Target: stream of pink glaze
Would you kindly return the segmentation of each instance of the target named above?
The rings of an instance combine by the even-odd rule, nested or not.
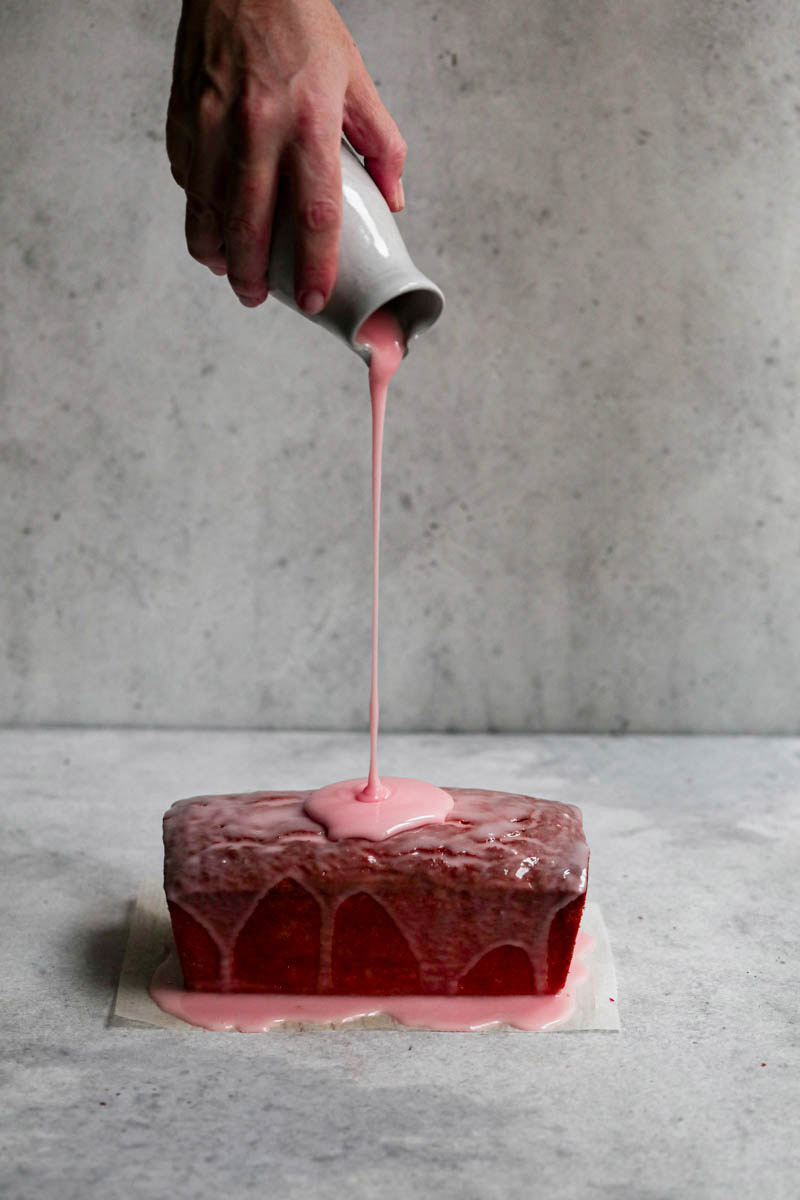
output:
[[[453,806],[452,798],[443,790],[417,780],[400,778],[381,780],[378,771],[377,745],[379,717],[378,661],[379,637],[379,566],[383,436],[388,385],[404,356],[405,342],[399,323],[389,311],[381,309],[371,315],[360,328],[356,341],[370,349],[369,378],[372,413],[372,541],[373,563],[371,681],[369,714],[370,736],[370,765],[367,779],[348,780],[329,785],[311,794],[305,810],[324,826],[332,841],[350,837],[364,837],[377,842],[400,831],[442,821]]]
[[[369,716],[370,720],[370,767],[366,785],[359,794],[359,800],[374,802],[387,798],[388,791],[379,778],[377,762],[377,740],[379,717],[378,667],[379,623],[379,561],[382,476],[382,450],[388,385],[403,358],[405,346],[402,331],[396,319],[387,311],[379,310],[367,319],[357,334],[357,342],[370,348],[369,380],[372,415],[372,544],[373,562],[371,687]]]
[[[266,1032],[287,1023],[307,1023],[317,1025],[341,1024],[381,1014],[389,1016],[405,1026],[444,1032],[473,1032],[501,1024],[532,1032],[553,1029],[565,1022],[574,1012],[577,988],[588,978],[589,972],[582,959],[594,946],[594,939],[580,931],[564,989],[555,995],[465,996],[404,996],[378,997],[187,992],[183,987],[180,967],[175,952],[156,970],[149,992],[160,1009],[188,1023],[215,1032]]]

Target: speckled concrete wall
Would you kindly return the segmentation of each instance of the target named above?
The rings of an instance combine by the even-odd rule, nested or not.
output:
[[[450,307],[440,327],[412,351],[392,392],[387,436],[384,523],[383,713],[387,728],[796,731],[800,728],[800,447],[798,412],[800,300],[800,16],[793,0],[740,1],[549,0],[395,4],[347,0],[342,9],[410,145],[403,230],[417,261],[445,287]],[[368,409],[364,367],[330,338],[274,304],[250,313],[183,252],[180,196],[170,179],[161,139],[177,5],[141,0],[58,5],[7,0],[2,11],[2,301],[0,721],[363,727],[367,711],[369,618]]]

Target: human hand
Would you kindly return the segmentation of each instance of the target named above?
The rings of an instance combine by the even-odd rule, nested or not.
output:
[[[313,316],[328,302],[335,282],[341,215],[340,141],[343,130],[393,210],[398,211],[405,204],[401,176],[407,148],[393,120],[384,107],[353,40],[330,0],[184,0],[176,42],[172,88],[167,117],[167,149],[173,176],[186,193],[186,235],[189,254],[219,275],[226,274],[241,303],[253,308],[268,298],[267,272],[273,212],[280,178],[290,183],[296,224],[295,295],[299,308]]]

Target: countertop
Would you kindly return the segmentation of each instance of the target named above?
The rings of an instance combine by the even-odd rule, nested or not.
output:
[[[386,773],[422,776],[438,783],[523,791],[581,805],[592,853],[589,894],[604,910],[619,978],[621,1033],[446,1034],[361,1031],[247,1035],[110,1027],[109,1017],[138,882],[160,872],[160,816],[173,799],[202,792],[312,786],[364,772],[366,737],[336,734],[48,729],[0,731],[2,769],[4,1069],[0,1190],[5,1198],[284,1198],[517,1197],[796,1197],[800,1192],[799,1083],[800,740],[759,738],[392,736],[381,739],[381,767]]]

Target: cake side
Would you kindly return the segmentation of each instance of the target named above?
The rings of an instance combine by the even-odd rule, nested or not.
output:
[[[377,843],[355,838],[333,843],[303,809],[307,792],[261,792],[238,796],[197,797],[174,804],[164,818],[165,886],[187,987],[204,990],[466,994],[557,991],[566,978],[586,889],[588,854],[579,810],[573,806],[503,793],[448,788],[455,806],[445,822],[402,833]]]

